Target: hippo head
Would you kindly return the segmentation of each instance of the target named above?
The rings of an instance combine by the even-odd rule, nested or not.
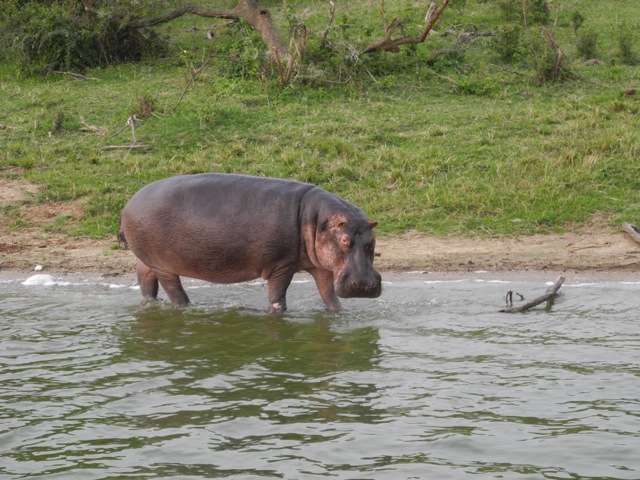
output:
[[[318,226],[315,242],[315,254],[318,261],[324,268],[333,272],[335,293],[341,298],[359,297],[375,298],[381,295],[381,276],[373,266],[376,239],[373,229],[378,222],[370,223],[363,215],[354,215],[350,212],[338,212],[330,215]]]

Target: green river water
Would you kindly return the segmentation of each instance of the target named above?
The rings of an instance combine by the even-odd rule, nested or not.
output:
[[[0,479],[9,479],[303,479],[640,479],[640,281],[577,283],[568,276],[552,308],[540,307],[519,315],[498,313],[507,289],[535,296],[545,291],[544,282],[475,275],[443,280],[417,275],[385,281],[381,298],[344,301],[344,313],[326,314],[312,282],[301,276],[289,289],[289,312],[279,317],[266,314],[266,287],[262,282],[222,286],[192,281],[185,282],[194,307],[176,310],[163,303],[145,305],[128,280],[87,278],[57,279],[49,285],[22,285],[25,278],[0,279]]]

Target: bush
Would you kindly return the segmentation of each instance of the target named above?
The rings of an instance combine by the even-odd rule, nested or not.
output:
[[[592,59],[596,57],[597,51],[597,43],[598,35],[596,31],[589,29],[585,29],[577,33],[577,53],[579,57],[586,59]]]
[[[499,0],[498,7],[503,18],[510,22],[520,22],[525,25],[530,24],[534,24],[545,25],[549,23],[550,17],[550,10],[548,0]]]
[[[559,82],[567,79],[573,76],[566,64],[564,54],[557,44],[552,31],[548,29],[542,28],[532,35],[531,44],[531,51],[536,74],[536,79],[538,83]]]
[[[550,9],[549,5],[548,0],[530,0],[524,4],[526,5],[527,22],[531,24],[546,25],[550,22]]]
[[[572,15],[571,17],[571,21],[574,31],[576,34],[583,24],[585,19],[580,12],[576,10]]]
[[[55,3],[43,4],[33,1],[15,3],[5,10],[5,14],[0,22],[0,48],[6,57],[15,60],[21,70],[27,73],[48,73],[55,70],[83,71],[87,68],[126,61],[137,61],[150,53],[164,50],[163,43],[159,37],[152,32],[129,28],[116,16],[103,15],[96,17],[89,16],[82,8]]]
[[[508,63],[512,63],[526,57],[526,52],[522,42],[522,28],[516,25],[510,29],[503,32],[498,35],[493,39],[492,44],[493,48],[498,55],[501,61]]]
[[[634,45],[636,40],[636,36],[634,31],[629,24],[625,22],[626,23],[621,24],[618,31],[618,37],[619,55],[623,63],[629,65],[634,65],[637,61],[634,51]]]

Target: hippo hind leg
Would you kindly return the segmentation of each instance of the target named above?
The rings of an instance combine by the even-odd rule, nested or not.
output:
[[[138,259],[136,271],[137,278],[143,298],[147,299],[156,300],[159,288],[158,278],[152,269]]]
[[[287,310],[286,297],[287,290],[293,278],[296,269],[290,267],[286,267],[273,272],[272,273],[268,280],[268,291],[269,307],[268,312],[273,314],[285,312]]]
[[[180,277],[177,275],[163,273],[152,269],[139,260],[137,268],[137,276],[143,298],[156,299],[158,292],[158,283],[162,286],[169,298],[173,306],[177,307],[190,305],[189,299],[181,284]]]

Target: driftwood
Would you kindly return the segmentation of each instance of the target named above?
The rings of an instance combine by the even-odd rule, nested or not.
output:
[[[624,223],[622,226],[626,233],[628,233],[633,240],[639,243],[640,243],[640,229],[636,226],[629,223]]]
[[[510,307],[503,309],[499,310],[499,312],[508,313],[517,313],[525,311],[542,303],[548,301],[553,298],[564,282],[565,278],[561,275],[556,282],[551,286],[547,289],[545,294],[530,301],[520,306],[514,307]]]

